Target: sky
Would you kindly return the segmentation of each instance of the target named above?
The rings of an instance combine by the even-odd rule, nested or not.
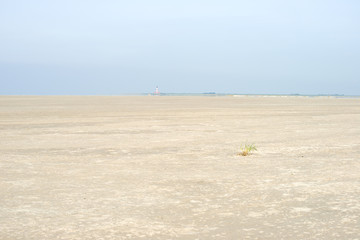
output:
[[[356,0],[212,0],[77,0],[0,0],[0,95],[116,95],[154,92],[156,85],[162,93],[200,93],[204,92],[258,94],[333,94],[360,95],[360,1]]]

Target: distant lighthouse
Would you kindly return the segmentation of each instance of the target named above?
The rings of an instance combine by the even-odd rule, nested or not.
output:
[[[160,93],[157,85],[154,93],[154,95],[160,95]]]

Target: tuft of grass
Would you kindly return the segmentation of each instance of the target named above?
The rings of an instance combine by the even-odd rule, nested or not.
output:
[[[240,150],[242,151],[237,155],[246,156],[247,156],[251,154],[252,152],[257,151],[257,149],[255,145],[256,144],[246,144],[242,147],[241,148]]]

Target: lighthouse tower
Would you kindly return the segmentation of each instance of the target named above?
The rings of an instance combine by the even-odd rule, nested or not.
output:
[[[154,95],[160,95],[160,93],[157,85],[155,91]]]

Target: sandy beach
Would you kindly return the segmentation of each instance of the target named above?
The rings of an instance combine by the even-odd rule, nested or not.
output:
[[[23,239],[248,239],[360,239],[360,98],[308,97],[286,97],[234,96],[214,97],[119,96],[108,97],[97,96],[0,96],[0,240]],[[258,150],[248,157],[239,156],[240,147],[246,143],[254,143]]]

